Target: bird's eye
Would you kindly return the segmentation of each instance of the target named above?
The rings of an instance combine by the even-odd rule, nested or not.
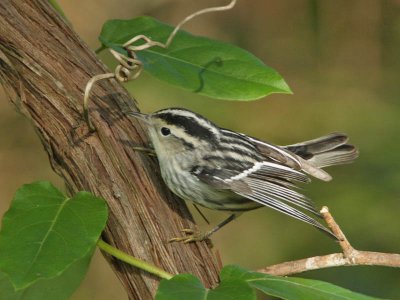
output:
[[[161,130],[161,132],[163,136],[167,136],[171,133],[170,129],[166,127],[162,127]]]

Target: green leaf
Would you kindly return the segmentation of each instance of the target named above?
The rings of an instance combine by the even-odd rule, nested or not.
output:
[[[60,275],[51,279],[42,279],[35,282],[31,285],[23,289],[16,291],[5,273],[0,273],[0,299],[15,300],[52,300],[56,299],[58,300],[69,299],[78,287],[85,276],[92,256],[92,251],[83,258],[75,262]]]
[[[219,286],[214,289],[209,291],[206,299],[209,300],[256,300],[256,294],[254,290],[250,287],[248,283],[243,280],[239,279],[231,279],[227,280],[222,280]]]
[[[233,100],[255,100],[273,93],[292,93],[282,77],[274,70],[266,65],[252,54],[235,46],[219,41],[192,35],[184,31],[179,31],[167,49],[157,46],[136,53],[138,57],[143,63],[145,70],[159,79],[194,92],[218,99]],[[98,40],[105,46],[123,54],[127,54],[121,47],[125,42],[138,35],[142,34],[150,38],[154,41],[165,43],[174,28],[149,17],[140,17],[130,20],[109,20],[104,25]]]
[[[198,278],[190,274],[179,274],[168,280],[166,279],[161,280],[155,299],[156,300],[185,300],[189,299],[194,300],[201,300],[205,299],[206,290]]]
[[[252,287],[258,289],[266,294],[284,299],[302,300],[315,299],[326,300],[324,299],[335,300],[367,300],[378,299],[360,294],[326,282],[315,280],[291,277],[281,277],[249,271],[233,265],[224,267],[221,273],[221,279],[228,279],[237,278],[245,281]]]
[[[253,279],[248,281],[251,286],[269,295],[285,299],[307,300],[309,299],[332,300],[367,300],[378,299],[360,294],[338,286],[326,282],[315,280],[299,278],[290,278],[276,277],[270,278],[267,277],[263,278]]]
[[[186,299],[207,300],[256,300],[255,288],[266,294],[284,299],[301,300],[317,299],[322,300],[368,300],[379,299],[360,294],[322,281],[298,278],[281,277],[249,271],[240,267],[232,265],[228,265],[221,270],[219,286],[211,290],[206,290],[198,279],[192,275],[184,274],[175,276],[169,280],[162,280],[157,293],[156,300],[182,300]]]
[[[21,299],[20,297],[22,293],[22,291],[17,292],[15,291],[13,286],[6,274],[0,271],[0,299],[4,299],[13,300]]]
[[[256,299],[256,294],[253,288],[250,287],[248,283],[244,280],[245,276],[249,271],[236,266],[227,266],[222,269],[220,275],[221,284],[218,287],[210,291],[206,300],[231,299],[252,300]]]
[[[228,265],[224,267],[223,268],[220,273],[220,277],[222,281],[236,279],[237,279],[245,280],[253,277],[249,276],[254,273],[239,266],[233,265]],[[260,273],[255,273],[258,274]]]
[[[3,218],[3,223],[0,235],[0,270],[8,275],[10,280],[17,291],[27,287],[40,279],[49,279],[60,275],[74,263],[83,258],[94,248],[107,219],[107,208],[104,201],[86,192],[81,192],[70,198],[66,197],[48,182],[38,182],[23,186],[17,191],[10,208]]]

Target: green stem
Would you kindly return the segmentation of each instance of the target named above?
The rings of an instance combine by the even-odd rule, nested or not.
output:
[[[164,279],[169,279],[173,277],[173,275],[153,265],[138,259],[123,252],[105,242],[100,238],[97,243],[97,246],[104,251],[120,260],[138,268],[144,270],[148,272]]]
[[[98,54],[107,48],[103,45],[102,45],[94,51],[96,52],[94,53]]]

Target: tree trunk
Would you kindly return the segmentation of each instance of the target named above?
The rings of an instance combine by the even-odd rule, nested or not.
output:
[[[136,106],[123,87],[114,80],[106,80],[95,85],[91,93],[90,116],[97,131],[90,133],[82,115],[83,91],[88,80],[94,75],[109,72],[106,68],[45,0],[36,1],[0,0],[0,79],[11,100],[22,113],[31,119],[49,156],[52,167],[65,181],[71,194],[84,189],[106,199],[109,207],[109,219],[103,238],[123,251],[156,265],[172,273],[191,273],[201,278],[206,286],[214,285],[217,281],[218,266],[215,259],[205,243],[182,244],[165,242],[172,237],[179,236],[181,228],[195,228],[193,220],[184,203],[171,195],[161,180],[156,161],[144,153],[132,150],[132,144],[141,145],[146,144],[146,136],[140,124],[124,115],[123,110],[137,110]],[[151,299],[154,295],[160,279],[113,259],[109,260],[131,299]]]

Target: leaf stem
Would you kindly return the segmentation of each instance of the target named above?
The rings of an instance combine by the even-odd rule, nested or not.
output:
[[[96,49],[95,52],[97,54],[101,53],[102,51],[106,49],[107,48],[103,45],[102,45]]]
[[[115,257],[120,260],[140,269],[141,269],[157,276],[164,279],[172,279],[173,275],[155,266],[144,261],[138,259],[112,246],[105,242],[100,238],[97,243],[98,247],[107,253]]]

